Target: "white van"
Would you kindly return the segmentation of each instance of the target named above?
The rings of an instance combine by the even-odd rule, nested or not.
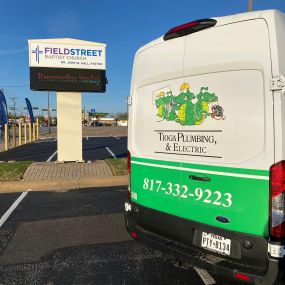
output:
[[[285,218],[285,91],[284,83],[285,67],[285,15],[277,11],[269,10],[195,21],[173,28],[163,36],[140,48],[135,56],[129,102],[129,122],[128,145],[130,161],[130,197],[125,205],[127,229],[135,239],[178,259],[185,264],[201,267],[224,277],[247,284],[282,284],[284,270]]]

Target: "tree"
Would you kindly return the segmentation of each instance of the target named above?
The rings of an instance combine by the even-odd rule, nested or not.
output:
[[[127,120],[128,118],[128,113],[124,112],[125,113],[118,113],[116,114],[116,118],[119,120]]]

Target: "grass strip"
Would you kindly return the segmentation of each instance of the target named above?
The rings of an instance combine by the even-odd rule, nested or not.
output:
[[[111,169],[114,176],[119,176],[126,175],[128,174],[127,169],[127,158],[109,158],[104,160],[107,162]]]
[[[23,161],[19,162],[13,162],[7,163],[9,162],[4,162],[0,163],[0,180],[1,182],[8,181],[15,181],[20,180],[29,165],[33,163],[33,161]]]

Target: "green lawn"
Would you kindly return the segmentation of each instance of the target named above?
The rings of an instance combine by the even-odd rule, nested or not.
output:
[[[9,163],[5,162],[0,163],[0,180],[1,182],[5,181],[9,181],[20,180],[25,171],[31,163],[34,163],[31,161],[24,161],[20,162],[13,162]]]
[[[110,167],[112,171],[114,176],[119,176],[126,175],[128,174],[127,169],[127,158],[108,158],[110,159],[106,159],[106,161]]]

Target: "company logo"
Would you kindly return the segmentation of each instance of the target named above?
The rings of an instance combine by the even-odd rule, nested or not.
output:
[[[41,47],[38,45],[32,50],[32,54],[35,54],[35,58],[37,63],[39,64],[40,62],[40,58],[41,60],[43,55],[45,59],[50,59],[54,60],[60,59],[60,60],[64,59],[81,60],[86,60],[87,57],[102,57],[103,55],[103,50],[101,49],[87,49],[75,48],[53,47]],[[81,57],[85,57],[84,59]]]
[[[221,216],[217,216],[215,219],[220,222],[223,223],[230,223],[230,219],[226,218],[228,217]]]
[[[43,50],[42,52],[39,48],[39,44],[34,51],[33,49],[32,52],[32,53],[36,55],[36,59],[37,63],[40,63],[40,54],[43,54]]]
[[[218,98],[215,94],[208,91],[208,87],[201,87],[199,94],[195,94],[190,91],[190,85],[187,83],[183,83],[180,88],[180,92],[178,95],[174,95],[171,90],[165,92],[162,90],[156,94],[155,103],[157,111],[157,116],[163,120],[173,121],[181,125],[199,125],[203,124],[205,120],[209,117],[213,119],[220,120],[225,120],[224,109],[218,103]]]
[[[46,55],[65,55],[78,56],[97,57],[97,56],[100,57],[102,56],[102,50],[98,49],[88,49],[72,48],[54,47],[45,47],[44,50]]]

